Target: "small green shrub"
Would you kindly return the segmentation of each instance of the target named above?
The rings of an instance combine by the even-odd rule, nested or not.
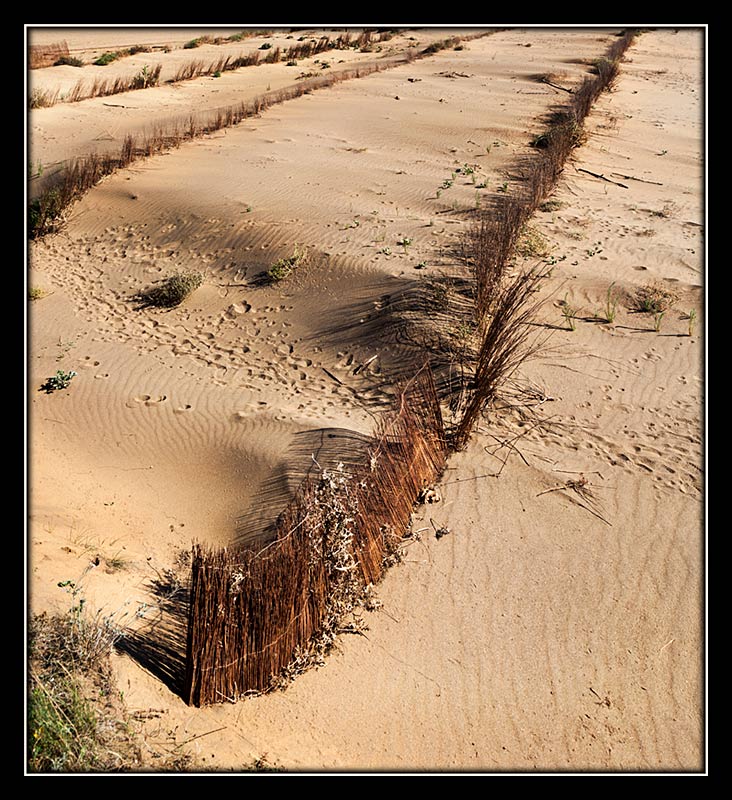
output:
[[[107,51],[92,63],[97,66],[105,66],[111,63],[116,60],[120,57],[120,53],[118,52]]]
[[[48,378],[46,382],[41,386],[41,390],[51,393],[58,390],[62,390],[68,388],[72,380],[77,374],[77,372],[72,370],[68,372],[57,370],[55,376]]]
[[[80,59],[75,57],[69,56],[63,56],[54,63],[54,66],[60,66],[64,65],[76,67],[82,67],[85,63]]]
[[[299,266],[303,263],[305,256],[304,251],[299,250],[298,246],[296,245],[292,256],[280,259],[271,266],[267,273],[268,278],[273,282],[280,282],[286,278]]]
[[[259,49],[262,50],[266,50],[271,48],[272,46],[272,44],[268,42],[266,42],[262,44]]]
[[[28,292],[28,300],[33,301],[40,299],[46,295],[45,291],[39,287],[29,287]]]
[[[146,305],[167,308],[177,307],[196,289],[203,283],[203,275],[195,271],[184,272],[178,271],[163,280],[161,284],[142,292],[138,297]]]

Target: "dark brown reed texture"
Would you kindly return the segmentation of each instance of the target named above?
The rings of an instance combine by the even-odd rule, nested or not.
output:
[[[59,59],[70,55],[68,45],[66,41],[45,45],[29,45],[28,49],[29,69],[34,69],[48,67],[54,65]]]
[[[636,33],[628,30],[612,44],[606,56],[595,61],[594,77],[587,77],[573,93],[567,106],[553,112],[549,128],[533,140],[538,154],[526,167],[523,181],[512,192],[496,200],[491,208],[483,210],[472,230],[467,249],[475,283],[475,317],[483,339],[474,376],[469,388],[461,417],[450,437],[453,448],[462,449],[467,443],[471,431],[479,416],[496,395],[500,387],[522,363],[536,351],[537,342],[529,336],[530,323],[539,305],[533,300],[542,272],[537,268],[522,273],[510,280],[506,279],[506,267],[510,262],[523,227],[532,215],[554,188],[571,153],[583,140],[583,123],[593,104],[602,92],[611,88],[618,75],[620,58],[634,40]]]
[[[407,530],[414,506],[422,490],[437,479],[444,468],[446,445],[439,403],[429,367],[424,367],[399,392],[394,410],[383,418],[371,445],[368,461],[348,471],[341,469],[322,472],[318,479],[305,482],[294,500],[279,517],[273,541],[256,549],[211,549],[196,545],[193,551],[184,700],[197,706],[235,700],[248,692],[266,692],[314,663],[319,663],[333,642],[347,614],[355,608],[367,587],[379,580]]]
[[[483,320],[482,341],[478,355],[475,373],[468,387],[467,400],[455,430],[451,436],[451,445],[458,451],[466,446],[475,423],[486,406],[495,398],[498,391],[510,378],[520,365],[541,348],[543,341],[540,336],[534,336],[531,324],[541,303],[536,294],[538,283],[544,276],[544,270],[536,268],[521,273],[509,280],[504,279],[494,287],[491,298],[490,311]]]

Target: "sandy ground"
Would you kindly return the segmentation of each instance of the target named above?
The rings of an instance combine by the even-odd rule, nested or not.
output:
[[[545,295],[536,330],[550,335],[546,349],[516,377],[540,391],[540,405],[489,412],[466,450],[452,457],[439,490],[441,501],[418,509],[413,527],[421,536],[377,588],[382,607],[369,615],[367,636],[344,636],[324,667],[300,675],[285,691],[206,709],[187,708],[155,664],[125,653],[112,657],[118,683],[151,751],[188,752],[199,770],[244,770],[260,759],[282,770],[344,772],[699,771],[704,765],[704,186],[704,31],[696,29],[645,31],[630,49],[615,90],[601,96],[588,121],[589,136],[566,169],[552,206],[537,214],[532,228],[547,241]],[[181,564],[193,540],[227,545],[276,516],[323,442],[371,430],[385,396],[381,383],[398,369],[402,343],[378,332],[393,299],[425,276],[457,269],[454,253],[482,196],[507,189],[551,105],[565,101],[565,92],[533,79],[544,72],[571,89],[610,45],[615,30],[509,29],[471,40],[466,46],[294,99],[252,119],[111,176],[75,206],[65,230],[30,247],[28,284],[48,293],[29,305],[28,411],[29,589],[32,610],[64,611],[71,601],[59,582],[77,580],[91,606],[142,632],[163,623],[153,582]],[[86,152],[103,128],[118,146],[127,131],[197,106],[226,80],[238,101],[291,79],[284,63],[191,82],[176,99],[167,86],[115,96],[133,112],[90,100],[31,112],[28,147],[34,160],[49,164]],[[206,283],[181,307],[168,312],[137,308],[132,296],[178,267],[201,270]],[[657,279],[679,297],[661,320],[633,311],[629,299],[637,288]],[[282,285],[260,286],[256,276],[297,247],[308,253],[307,263]],[[73,50],[93,51],[113,44],[87,30],[63,35]],[[59,368],[79,372],[67,391],[45,394],[37,388]],[[475,164],[476,183],[462,175],[441,190],[457,166]],[[619,298],[614,322],[603,321],[608,290]],[[422,42],[440,38],[432,31],[409,32]],[[592,498],[570,488],[583,478]],[[689,336],[688,312],[695,310],[698,324]],[[437,540],[434,527],[449,526],[450,534]],[[576,309],[572,331],[563,310]]]

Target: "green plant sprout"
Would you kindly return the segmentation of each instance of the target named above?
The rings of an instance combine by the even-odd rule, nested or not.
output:
[[[615,286],[615,282],[612,282],[608,288],[606,296],[605,313],[605,317],[608,322],[613,323],[615,319],[619,297],[618,293],[613,291],[613,287]]]
[[[72,370],[68,372],[57,370],[55,376],[48,378],[46,382],[41,386],[41,390],[51,393],[58,390],[62,390],[68,388],[72,380],[77,374],[77,372]]]
[[[567,299],[568,295],[566,293],[562,306],[562,313],[568,325],[570,331],[575,331],[576,329],[575,318],[577,310],[569,304]]]

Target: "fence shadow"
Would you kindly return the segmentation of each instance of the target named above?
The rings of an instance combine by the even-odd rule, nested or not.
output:
[[[179,584],[172,576],[165,576],[151,582],[150,590],[158,601],[145,618],[143,625],[136,631],[127,634],[115,645],[118,651],[129,656],[147,671],[163,683],[170,691],[179,696],[184,697],[186,661],[186,645],[189,609],[188,586]]]

